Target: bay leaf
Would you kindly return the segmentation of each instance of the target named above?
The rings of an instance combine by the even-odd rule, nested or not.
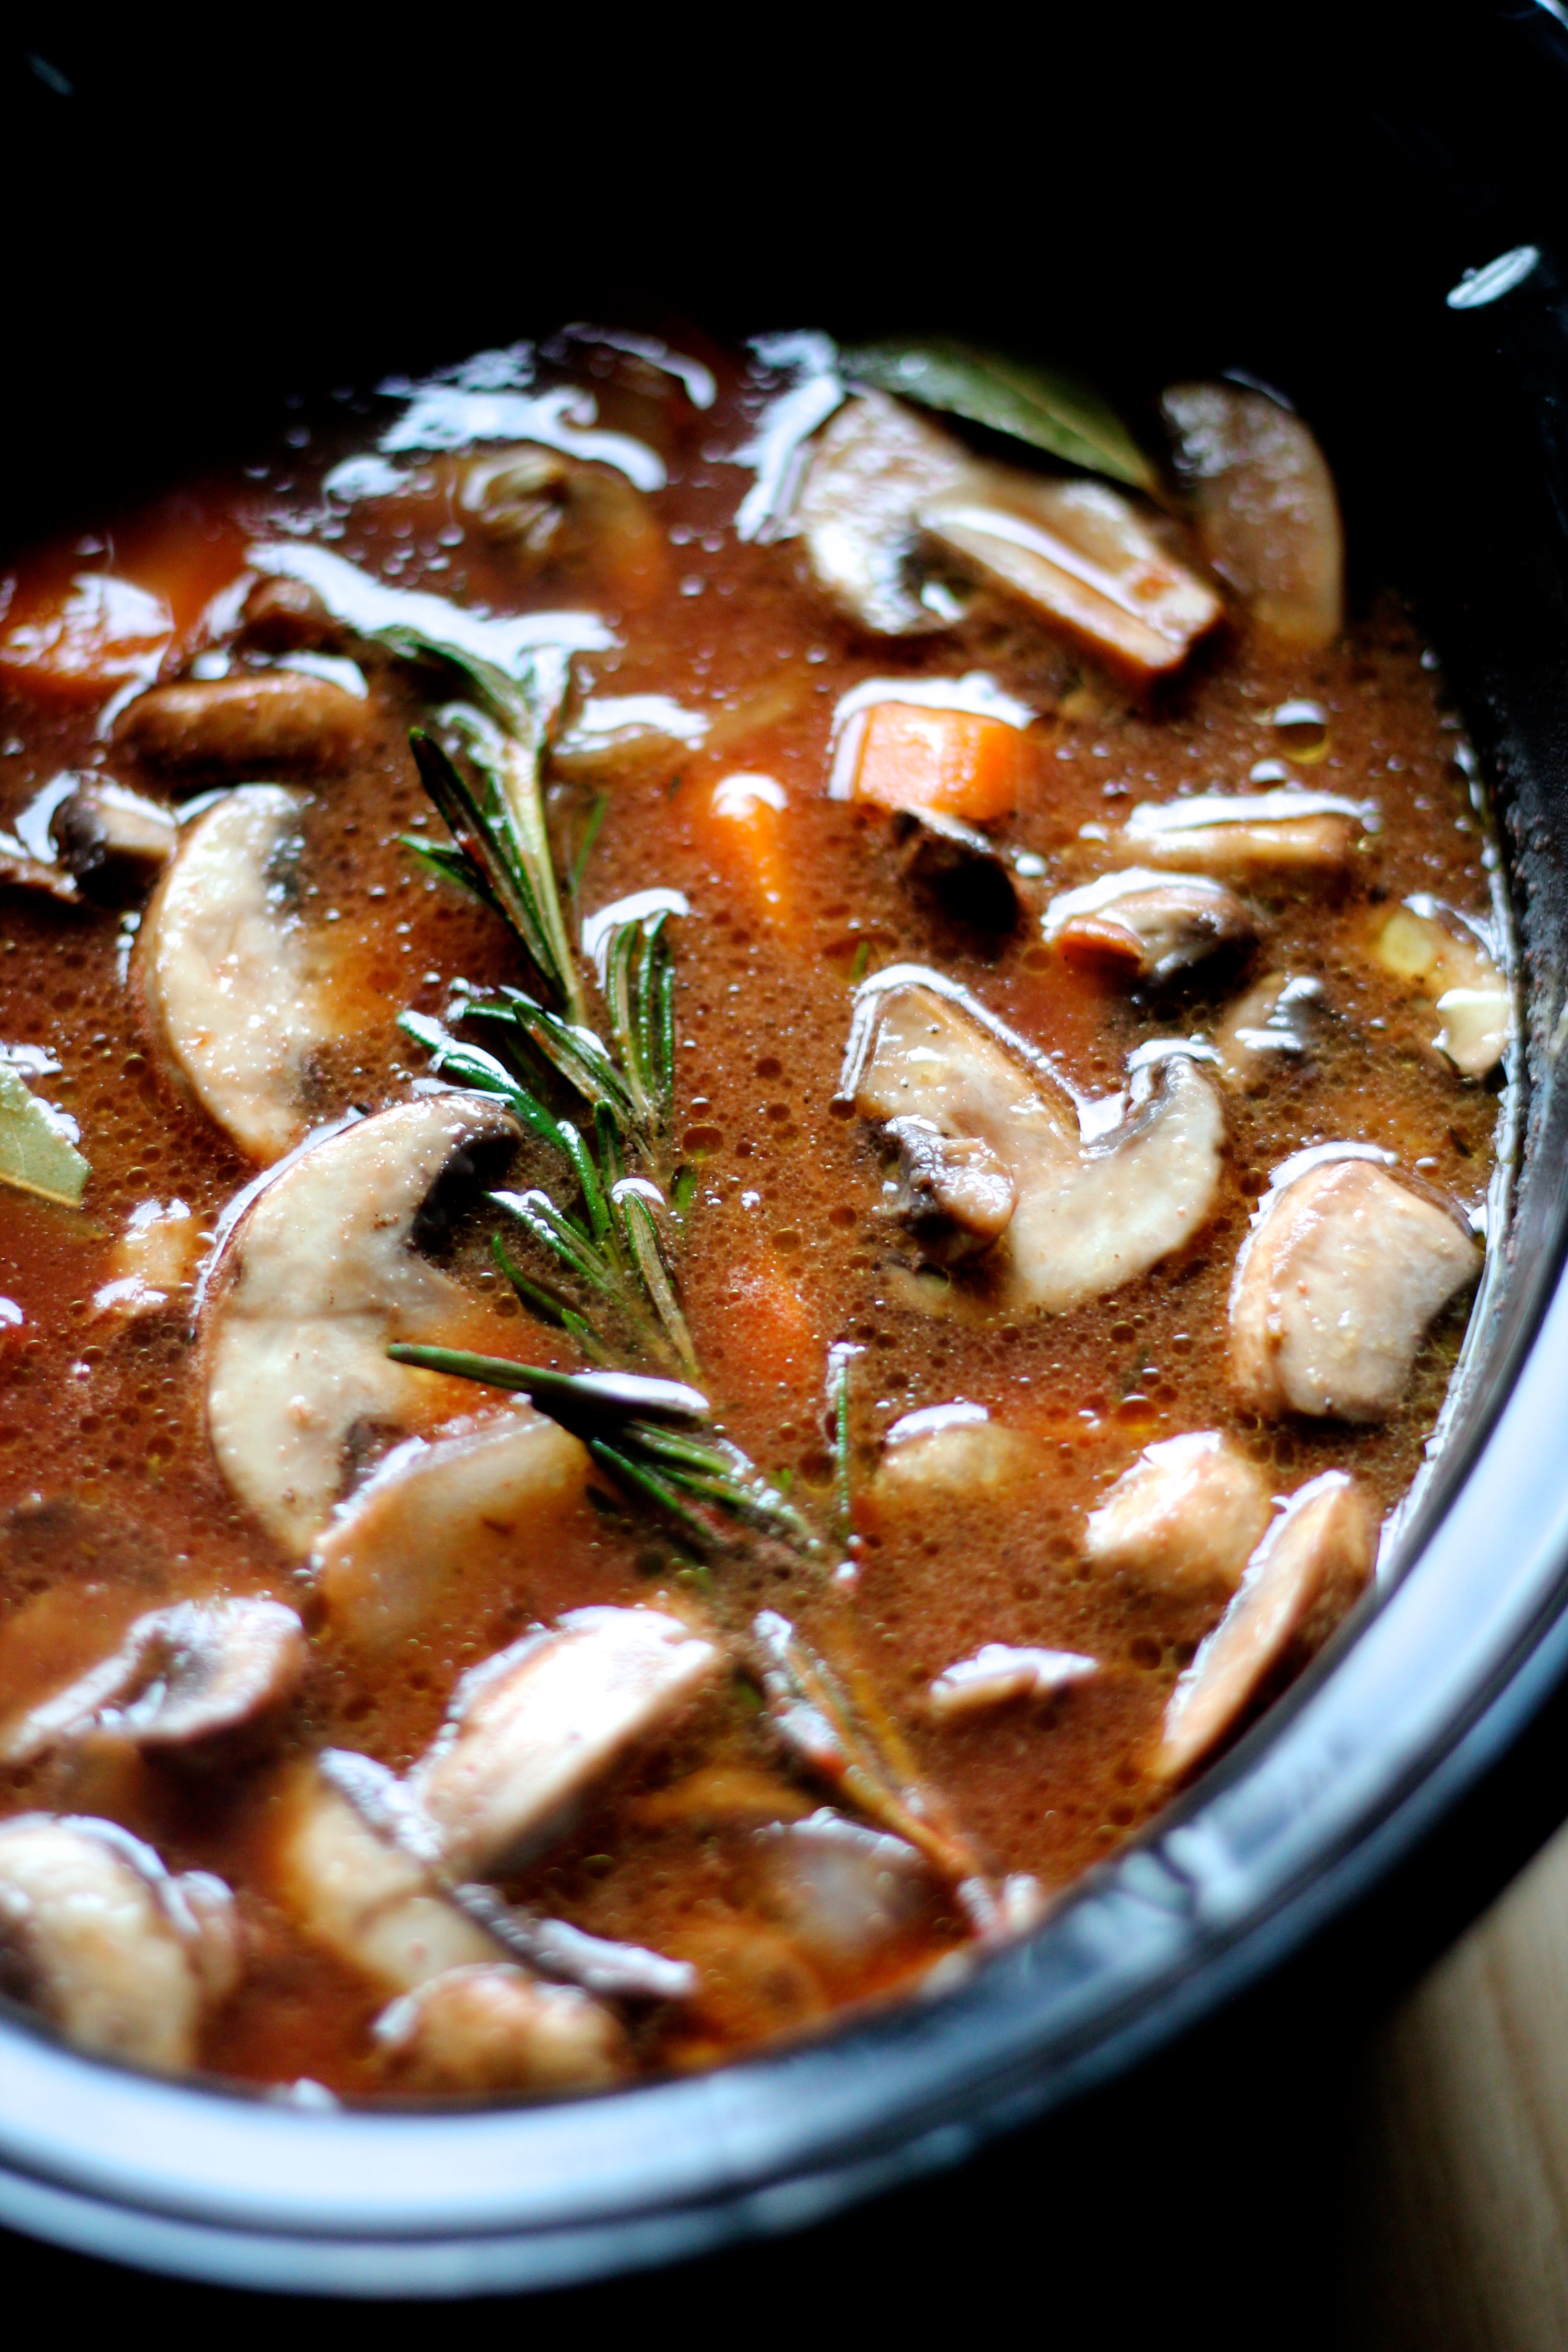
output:
[[[0,1182],[72,1207],[79,1207],[89,1171],[89,1163],[63,1131],[58,1116],[33,1096],[13,1066],[0,1060]]]
[[[849,377],[919,404],[957,415],[1021,441],[1078,467],[1150,491],[1158,488],[1155,471],[1118,415],[1094,390],[1069,373],[971,347],[946,338],[885,341],[843,351],[843,372]]]

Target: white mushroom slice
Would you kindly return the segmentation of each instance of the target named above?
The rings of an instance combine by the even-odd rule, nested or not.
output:
[[[1406,901],[1381,926],[1373,949],[1378,963],[1396,977],[1418,985],[1444,1017],[1444,1027],[1433,1042],[1464,1076],[1480,1076],[1495,1066],[1507,1048],[1511,1030],[1511,1002],[1507,980],[1480,940],[1456,915],[1422,894]]]
[[[538,444],[524,444],[465,466],[458,502],[488,536],[532,558],[548,558],[552,564],[595,560],[611,569],[622,588],[635,587],[639,573],[649,584],[663,573],[668,559],[662,533],[641,491],[616,466],[573,457]]]
[[[914,1116],[889,1121],[884,1133],[898,1150],[897,1172],[884,1183],[891,1213],[910,1228],[928,1262],[951,1265],[990,1246],[1006,1228],[1018,1197],[1013,1179],[990,1146],[978,1137],[944,1136],[932,1121]]]
[[[447,1725],[406,1780],[407,1790],[433,1824],[446,1870],[454,1879],[483,1878],[516,1868],[563,1830],[632,1748],[657,1737],[721,1667],[722,1651],[675,1618],[644,1608],[594,1607],[569,1612],[553,1631],[527,1637],[463,1678],[457,1690]]]
[[[1023,600],[1039,615],[1142,683],[1150,683],[1180,668],[1197,640],[1217,623],[1224,608],[1213,589],[1167,552],[1130,500],[1099,481],[1044,479],[1002,467],[975,466],[961,483],[921,501],[917,517],[930,541],[963,566]]]
[[[305,1933],[388,1991],[406,1991],[454,1968],[502,1961],[507,1957],[498,1942],[436,1889],[423,1865],[370,1827],[353,1804],[311,1765],[300,1769],[286,1798],[273,1860],[273,1874],[279,1899]]]
[[[825,1807],[800,1822],[765,1827],[757,1832],[760,1906],[811,1958],[847,1966],[863,1960],[917,1925],[932,1907],[935,1890],[929,1864],[903,1839],[872,1831]]]
[[[815,583],[841,613],[868,631],[887,636],[927,633],[951,625],[952,609],[922,603],[914,566],[916,510],[922,502],[966,478],[973,462],[963,446],[880,392],[869,391],[842,405],[817,440],[798,496],[795,515]]]
[[[1367,1423],[1388,1418],[1400,1405],[1419,1345],[1431,1321],[1479,1273],[1481,1250],[1458,1218],[1363,1157],[1319,1162],[1280,1182],[1266,1195],[1237,1261],[1229,1303],[1233,1379],[1239,1397],[1250,1409],[1268,1413],[1299,1412]]]
[[[102,903],[117,903],[148,890],[175,853],[177,835],[176,823],[169,810],[104,778],[83,775],[49,816],[49,833],[61,858],[86,896]]]
[[[228,1758],[264,1734],[295,1694],[306,1670],[308,1646],[296,1612],[269,1600],[184,1602],[142,1616],[132,1624],[117,1652],[56,1696],[31,1709],[0,1744],[0,1757],[18,1762],[97,1733],[126,1741],[148,1753],[179,1759]]]
[[[621,781],[633,777],[652,779],[669,774],[688,761],[708,736],[709,721],[703,714],[690,711],[663,695],[651,694],[619,697],[593,697],[585,702],[570,729],[553,739],[549,754],[554,772],[594,784]]]
[[[153,767],[179,772],[211,770],[226,772],[275,767],[324,769],[343,764],[360,748],[367,728],[368,704],[332,680],[298,670],[278,668],[153,688],[128,704],[115,725],[114,741]]]
[[[205,1873],[173,1879],[152,1850],[108,1822],[32,1813],[0,1823],[0,1988],[47,2017],[69,2041],[84,2050],[146,2065],[180,2070],[195,2063],[203,2012],[226,1996],[237,1976],[237,1946],[228,1890]]]
[[[987,1643],[973,1656],[952,1664],[931,1684],[927,1699],[933,1714],[945,1720],[990,1711],[1026,1698],[1043,1699],[1100,1673],[1096,1659],[1069,1652]]]
[[[866,998],[876,1024],[869,1041],[852,1044],[854,1100],[862,1117],[884,1122],[915,1114],[946,1135],[985,1141],[1012,1179],[1017,1200],[1005,1234],[985,1255],[1007,1300],[1058,1312],[1121,1286],[1183,1245],[1205,1223],[1216,1192],[1224,1136],[1223,1114],[1216,1090],[1186,1056],[1179,1055],[1135,1072],[1126,1117],[1108,1134],[1083,1142],[1071,1107],[1056,1095],[1044,1070],[1028,1070],[973,1013],[932,986],[881,975],[882,987]]]
[[[1322,982],[1314,977],[1276,972],[1268,975],[1228,1010],[1215,1033],[1215,1045],[1226,1079],[1245,1092],[1257,1090],[1280,1069],[1303,1068],[1310,1065],[1315,1042],[1324,1030],[1327,1008]]]
[[[1114,844],[1120,854],[1157,866],[1187,868],[1231,881],[1262,883],[1271,880],[1339,882],[1348,871],[1359,828],[1368,824],[1374,814],[1367,805],[1340,796],[1286,788],[1256,794],[1202,794],[1163,803],[1139,803]]]
[[[576,1988],[539,1982],[514,1964],[473,1965],[447,1970],[395,2000],[375,2021],[372,2032],[389,2071],[401,2086],[430,2093],[584,2090],[605,2086],[625,2073],[628,2058],[625,2032],[612,2011]]]
[[[337,1511],[317,1544],[313,1558],[332,1624],[362,1649],[384,1653],[407,1638],[438,1604],[454,1577],[522,1558],[537,1547],[584,1493],[588,1456],[580,1442],[543,1416],[526,1409],[427,1441],[416,1437],[392,1451]]]
[[[902,880],[929,900],[950,920],[988,933],[1010,934],[1035,894],[1030,885],[1042,862],[1024,855],[1025,873],[999,847],[973,827],[936,811],[902,811],[894,815],[892,829]]]
[[[165,1204],[154,1199],[137,1204],[110,1256],[110,1280],[94,1292],[94,1310],[131,1318],[156,1312],[176,1293],[191,1288],[203,1244],[203,1235],[186,1203],[176,1199]]]
[[[1252,940],[1257,926],[1247,907],[1223,884],[1212,878],[1133,867],[1112,873],[1051,900],[1043,921],[1046,940],[1070,958],[1121,964],[1139,978],[1163,983],[1220,950]]]
[[[1148,1446],[1088,1518],[1083,1552],[1097,1566],[1123,1572],[1153,1588],[1233,1591],[1271,1517],[1270,1488],[1258,1469],[1219,1432],[1188,1433]]]
[[[458,1284],[417,1252],[421,1219],[444,1181],[475,1177],[474,1160],[505,1153],[519,1139],[515,1120],[490,1098],[452,1093],[401,1105],[343,1129],[305,1152],[260,1191],[233,1234],[220,1286],[207,1311],[207,1417],[214,1450],[228,1484],[288,1551],[307,1554],[347,1485],[352,1445],[361,1436],[420,1430],[439,1420],[447,1383],[387,1359],[389,1342],[474,1345],[485,1317]]]
[[[1154,1771],[1163,1780],[1183,1777],[1241,1721],[1286,1669],[1319,1648],[1372,1575],[1375,1532],[1365,1505],[1349,1476],[1330,1471],[1299,1490],[1257,1549],[1226,1613],[1178,1681],[1167,1708]]]
[[[1000,1500],[1010,1487],[1039,1470],[1039,1450],[1020,1433],[991,1421],[984,1407],[958,1402],[924,1409],[904,1417],[888,1432],[883,1456],[866,1493],[874,1510],[921,1512],[949,1496],[982,1506]]]
[[[299,856],[301,795],[272,785],[247,785],[226,795],[191,825],[144,919],[136,953],[150,1020],[181,1076],[203,1108],[248,1158],[265,1166],[301,1139],[309,1124],[301,1098],[312,1055],[340,1032],[318,948],[290,902],[290,868]]]
[[[1343,537],[1332,476],[1313,436],[1298,415],[1262,393],[1222,383],[1178,384],[1166,391],[1161,405],[1175,440],[1177,466],[1190,488],[1204,553],[1247,604],[1256,624],[1282,645],[1310,651],[1329,646],[1343,626]]]

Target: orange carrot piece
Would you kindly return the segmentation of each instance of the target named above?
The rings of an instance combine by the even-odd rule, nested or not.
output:
[[[721,1384],[731,1397],[753,1405],[776,1407],[781,1393],[797,1395],[820,1382],[823,1340],[812,1308],[802,1294],[798,1271],[766,1244],[756,1254],[731,1265],[721,1298],[722,1318],[718,1332],[699,1332],[705,1361],[711,1357],[721,1373]]]
[[[714,835],[725,864],[745,882],[763,918],[770,923],[786,929],[795,915],[795,895],[785,837],[786,795],[775,780],[766,775],[744,773],[726,776],[713,787],[710,804]]]
[[[113,575],[83,572],[52,594],[21,605],[11,625],[0,638],[0,671],[35,691],[65,699],[95,698],[131,680],[152,674],[174,631],[173,617],[163,598]]]
[[[874,704],[866,715],[852,785],[853,796],[895,811],[924,810],[978,824],[1007,814],[1017,805],[1023,748],[1018,730],[1003,721],[967,711],[942,709],[890,701]]]

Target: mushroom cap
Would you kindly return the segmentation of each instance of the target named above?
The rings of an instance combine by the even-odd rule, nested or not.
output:
[[[1292,1658],[1300,1658],[1318,1648],[1371,1576],[1375,1549],[1373,1523],[1360,1492],[1345,1473],[1331,1470],[1298,1490],[1257,1548],[1227,1610],[1179,1679],[1167,1708],[1155,1770],[1163,1780],[1182,1778],[1246,1718]]]
[[[218,1750],[230,1756],[236,1744],[261,1733],[290,1700],[304,1675],[309,1653],[298,1614],[275,1601],[244,1599],[181,1602],[138,1618],[115,1654],[53,1698],[28,1711],[0,1749],[5,1759],[21,1761],[95,1733],[120,1738],[147,1752],[191,1760]]]
[[[1247,604],[1257,625],[1280,645],[1316,651],[1331,644],[1343,625],[1343,535],[1332,476],[1311,432],[1300,417],[1265,394],[1219,382],[1172,385],[1163,396],[1162,408],[1175,440],[1177,466],[1189,486],[1204,550],[1214,567]]]
[[[976,1138],[986,1145],[1012,1182],[1016,1201],[1005,1232],[983,1259],[1004,1302],[1059,1312],[1118,1287],[1184,1244],[1207,1219],[1216,1193],[1225,1137],[1224,1114],[1217,1090],[1185,1052],[1137,1068],[1121,1117],[1115,1128],[1086,1142],[1073,1107],[1047,1069],[1033,1065],[949,984],[913,967],[893,967],[862,993],[845,1080],[862,1116],[891,1126],[917,1117],[945,1136]]]
[[[627,2056],[624,2030],[612,2011],[578,1988],[540,1982],[512,1963],[476,1963],[445,1971],[394,2003],[376,2021],[373,2031],[389,2071],[403,2084],[428,2092],[566,2091],[607,2086],[625,2071]]]
[[[229,1891],[206,1873],[172,1879],[155,1853],[110,1822],[28,1813],[0,1823],[0,1984],[48,2018],[78,2047],[143,2064],[176,2070],[195,2063],[203,2007],[231,1990],[238,1966]]]
[[[408,1777],[408,1791],[434,1825],[445,1867],[454,1878],[487,1877],[516,1865],[554,1835],[633,1747],[658,1734],[721,1669],[723,1652],[675,1618],[646,1608],[588,1607],[568,1613],[554,1630],[525,1638],[463,1678],[446,1727]]]
[[[1479,1271],[1481,1249],[1456,1215],[1366,1157],[1322,1160],[1266,1194],[1236,1264],[1229,1301],[1232,1374],[1237,1393],[1249,1408],[1273,1415],[1289,1411],[1364,1423],[1388,1419],[1403,1399],[1417,1349],[1432,1319]]]
[[[352,1441],[358,1435],[406,1431],[438,1422],[453,1384],[386,1358],[390,1342],[462,1344],[475,1337],[485,1313],[455,1279],[420,1255],[417,1243],[431,1202],[453,1178],[476,1179],[475,1157],[510,1150],[521,1133],[510,1113],[490,1097],[454,1093],[425,1097],[347,1126],[300,1153],[260,1190],[235,1229],[206,1311],[207,1417],[214,1450],[228,1484],[289,1551],[306,1554],[343,1492]]]
[[[186,828],[143,920],[137,945],[137,966],[148,1018],[184,1086],[249,1160],[269,1165],[300,1140],[306,1130],[301,1083],[310,1056],[340,1029],[328,995],[319,980],[304,923],[288,904],[287,870],[299,849],[302,793],[257,783],[226,794]]]
[[[1084,1548],[1087,1558],[1111,1570],[1121,1570],[1154,1587],[1217,1587],[1233,1590],[1270,1518],[1269,1486],[1259,1470],[1221,1432],[1190,1432],[1148,1445],[1089,1516]]]

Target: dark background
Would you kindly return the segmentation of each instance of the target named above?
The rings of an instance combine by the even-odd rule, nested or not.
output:
[[[1119,11],[1097,37],[1059,9],[1016,21],[866,11],[857,19],[523,22],[364,14],[318,31],[300,15],[209,31],[68,9],[26,12],[1,66],[4,537],[87,509],[267,422],[284,395],[437,362],[559,316],[700,320],[721,334],[805,322],[867,329],[936,323],[1078,361],[1133,403],[1175,374],[1238,363],[1287,384],[1323,425],[1368,571],[1394,551],[1417,567],[1442,532],[1446,487],[1479,453],[1426,417],[1425,373],[1472,363],[1438,335],[1443,294],[1462,270],[1523,241],[1568,251],[1568,32],[1539,5],[1511,7]],[[763,2243],[656,2276],[460,2315],[464,2328],[522,2326],[847,2336],[850,2329],[1050,2334],[1087,2323],[1110,2345],[1203,2334],[1216,2345],[1388,2342],[1364,2260],[1363,2038],[1394,1995],[1521,1864],[1568,1806],[1568,1711],[1560,1700],[1434,1844],[1309,1958],[1136,2080],[937,2181],[787,2242]],[[147,2280],[0,2236],[5,2301],[116,2328],[262,2319],[257,2300]],[[414,2307],[350,2319],[403,2337],[450,2320]],[[1367,476],[1390,432],[1415,451],[1396,486]],[[323,2333],[348,2315],[296,2305],[284,2324]],[[1476,434],[1498,435],[1498,408],[1477,377]]]

